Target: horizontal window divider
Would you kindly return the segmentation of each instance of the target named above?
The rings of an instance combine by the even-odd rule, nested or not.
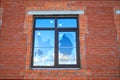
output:
[[[55,30],[55,28],[33,28],[36,30]]]
[[[71,31],[69,30],[74,31],[75,30],[76,32],[77,28],[57,28],[57,30],[61,30],[62,31],[66,30]]]
[[[67,31],[72,30],[77,30],[77,28],[33,28],[36,30],[69,30]]]
[[[75,47],[58,47],[61,48],[77,48]]]

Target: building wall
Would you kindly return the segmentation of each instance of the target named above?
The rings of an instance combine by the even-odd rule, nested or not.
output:
[[[104,0],[100,1],[88,0],[89,1],[81,0],[30,0],[0,0],[0,21],[3,23],[0,23],[0,79],[38,79],[45,80],[43,79],[52,80],[119,80],[120,72],[120,40],[120,15],[116,14],[115,15],[115,10],[120,9],[120,1],[112,1],[114,0],[108,1]],[[81,66],[80,70],[58,70],[60,69],[54,70],[32,70],[30,67],[31,62],[32,40],[32,38],[33,16],[28,14],[27,12],[33,10],[37,10],[41,11],[43,10],[47,11],[52,10],[65,10],[63,11],[72,10],[84,10],[86,14],[80,14],[79,17],[79,26],[80,34],[79,32],[80,40],[80,59]]]

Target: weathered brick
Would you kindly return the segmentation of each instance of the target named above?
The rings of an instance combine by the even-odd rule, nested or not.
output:
[[[2,26],[0,22],[0,80],[1,79],[30,79],[51,80],[119,80],[120,72],[119,73],[120,69],[119,70],[120,64],[120,59],[119,55],[120,51],[120,15],[115,14],[115,10],[120,9],[120,1],[116,0],[116,1],[111,0],[109,1],[104,0],[100,1],[95,1],[91,0],[87,1],[83,0],[0,0],[0,21],[2,20]],[[79,19],[79,31],[80,43],[80,60],[81,68],[78,70],[32,70],[30,69],[31,63],[32,43],[33,21],[33,17],[32,15],[28,15],[27,12],[31,10],[63,10],[84,10],[86,14],[79,15],[78,19]]]

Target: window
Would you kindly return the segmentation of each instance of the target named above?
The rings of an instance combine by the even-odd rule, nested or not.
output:
[[[77,16],[67,16],[63,15],[65,16],[34,16],[34,20],[33,35],[33,43],[32,60],[32,65],[31,63],[32,68],[80,68],[79,49],[79,37],[78,33],[79,33],[78,25],[78,21]]]

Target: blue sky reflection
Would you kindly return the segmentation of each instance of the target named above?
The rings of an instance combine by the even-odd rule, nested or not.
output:
[[[41,30],[36,30],[35,33],[35,39],[34,43],[35,41],[34,46],[34,66],[53,66],[54,64],[54,31],[48,30],[43,30],[45,31]]]
[[[59,64],[76,64],[76,39],[75,32],[59,32]]]
[[[36,19],[35,23],[35,27],[39,27],[50,28],[55,27],[55,20],[53,19]]]
[[[59,27],[66,28],[77,27],[77,19],[58,19],[57,22],[57,26]]]

